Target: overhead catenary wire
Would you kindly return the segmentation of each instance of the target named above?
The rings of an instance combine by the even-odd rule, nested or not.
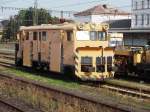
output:
[[[105,0],[92,0],[94,1],[82,2],[70,4],[66,4],[58,6],[52,7],[51,8],[51,9],[65,7],[73,7],[77,6],[84,5],[88,4],[93,3],[104,1],[107,1]],[[125,6],[120,6],[115,8],[122,8],[131,7],[131,5],[127,5]],[[8,0],[9,3],[13,2],[17,2],[19,0]],[[12,8],[14,11],[15,7],[9,7],[5,6],[6,8]],[[16,10],[19,10],[21,8],[16,8]],[[0,6],[1,8],[2,6],[2,5]],[[32,0],[30,0],[30,1],[31,1]],[[35,0],[33,0],[33,1],[34,1]],[[51,0],[51,2],[52,2],[52,1]],[[76,10],[76,12],[77,12],[77,11]],[[3,7],[4,7],[4,6],[3,6]]]
[[[23,1],[28,1],[29,4],[31,0],[6,0],[2,2],[1,1],[1,5],[9,4],[12,3],[10,4],[14,3],[23,2],[21,1],[25,2]]]
[[[107,1],[105,0],[92,0],[94,1],[82,2],[71,4],[62,5],[54,7],[51,7],[51,9],[50,9],[46,9],[50,11],[52,9],[53,11],[59,11],[57,10],[53,10],[55,8],[68,7],[77,6],[81,5],[85,5],[91,3],[103,1]],[[3,8],[7,9],[5,8],[15,10],[20,10],[21,9],[22,11],[22,8],[12,7],[8,7],[4,6],[6,7],[1,6],[1,8]],[[124,5],[126,6],[121,6],[115,8],[124,8],[131,7],[131,5]],[[67,12],[79,12],[77,11],[66,11]],[[65,12],[65,11],[64,11],[64,12]]]
[[[57,8],[65,7],[76,6],[83,5],[96,2],[105,1],[107,0],[92,0],[94,1],[82,2],[72,4],[68,4],[59,6],[58,5]],[[50,14],[51,12],[58,13],[63,13],[61,12],[66,13],[68,13],[70,15],[71,14],[78,13],[78,11],[71,11],[57,10],[50,10],[53,9],[57,7],[55,7],[50,8],[52,9],[47,9],[47,10]],[[24,8],[10,7],[5,7],[1,6],[0,8],[3,10],[1,11],[6,10],[24,10],[28,8]],[[126,6],[122,6],[125,7],[129,7],[132,5],[128,6],[130,5]],[[120,6],[119,8],[121,8]]]
[[[2,1],[1,4],[3,4],[3,5],[7,3],[7,4],[10,3],[17,2],[19,0],[4,0],[6,1]]]
[[[76,6],[83,5],[92,3],[96,2],[105,1],[107,0],[93,0],[95,1],[83,2],[71,4],[62,5],[53,7],[51,8],[55,8],[68,7]]]
[[[51,12],[59,13],[63,11],[64,13],[69,13],[70,14],[70,13],[78,13],[79,11],[52,10],[54,7],[50,9],[46,9],[47,11],[51,13]],[[7,7],[6,6],[2,6],[0,8],[2,10],[3,13],[3,10],[25,10],[29,8]],[[125,6],[114,7],[114,8],[128,8],[131,7],[131,5],[125,5]],[[68,4],[68,5],[63,5],[64,6],[67,7],[67,6],[69,7],[70,6],[74,5],[74,6],[79,6],[78,2],[77,4]],[[85,3],[91,3],[94,2],[94,1],[91,1],[91,2],[82,2],[81,4],[83,3],[85,4]],[[58,6],[58,8],[61,8],[61,6]],[[95,1],[96,2],[96,1]]]
[[[23,8],[15,7],[11,7],[1,6],[0,8],[2,11],[7,10],[26,10],[30,8]],[[50,12],[52,11],[53,12],[61,12],[62,10],[58,10],[44,9]],[[68,13],[77,13],[77,11],[71,11],[63,10],[63,11],[63,12]],[[38,9],[42,9],[44,8],[40,8]],[[30,11],[30,10],[29,9],[29,11]]]
[[[71,15],[78,13],[78,11],[71,11],[57,10],[46,9],[48,13],[59,13],[61,15],[63,11],[63,14],[69,14],[67,15],[73,14]],[[9,7],[1,6],[0,8],[2,11],[7,10],[26,10],[30,8],[23,8],[13,7]],[[118,7],[113,7],[117,9],[118,8],[126,8],[124,7],[128,8],[126,7],[131,7],[131,5],[126,5]],[[96,1],[84,2],[81,3],[88,3],[100,1],[100,0],[94,0]],[[65,5],[67,7],[68,6],[74,5],[78,5],[78,3],[76,4],[71,4]],[[117,13],[111,13],[115,16],[117,16]],[[102,14],[105,15],[107,14],[109,17],[109,14],[105,13]],[[146,14],[150,14],[148,13],[143,13]],[[30,10],[28,11],[32,11],[34,10]],[[91,13],[93,12],[88,11]],[[57,6],[60,7],[61,7],[61,6]],[[97,13],[99,12],[94,12]],[[65,6],[63,5],[61,5],[63,6]],[[131,12],[130,14],[132,14]],[[102,1],[104,0],[101,0]]]

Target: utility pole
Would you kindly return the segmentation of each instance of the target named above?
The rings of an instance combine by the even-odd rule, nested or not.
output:
[[[63,11],[59,12],[61,13],[61,19],[65,18],[63,17],[64,13]]]
[[[33,20],[33,25],[37,25],[38,23],[38,10],[37,12],[38,5],[38,1],[36,0],[34,2],[34,7]]]

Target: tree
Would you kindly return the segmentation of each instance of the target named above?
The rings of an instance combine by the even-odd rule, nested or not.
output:
[[[15,40],[16,38],[17,31],[18,31],[20,26],[32,26],[33,24],[34,8],[30,8],[26,10],[23,10],[19,11],[18,15],[16,15],[13,17],[11,17],[8,23],[5,27],[5,29],[3,33],[2,39],[4,39]],[[48,12],[47,10],[43,9],[37,9],[38,16],[37,19],[38,25],[42,24],[46,24],[51,23],[51,24],[55,23],[59,23],[59,18],[55,17],[51,17],[51,16]]]
[[[18,25],[16,20],[15,19],[11,17],[9,21],[7,22],[9,23],[4,26],[4,30],[2,35],[2,39],[5,40],[13,40],[16,35],[17,31],[18,31],[19,25]]]

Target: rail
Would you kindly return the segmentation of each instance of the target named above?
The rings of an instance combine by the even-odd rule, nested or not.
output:
[[[150,92],[146,91],[147,92],[143,92],[142,89],[135,89],[137,90],[125,87],[119,87],[111,85],[110,85],[104,84],[106,85],[103,85],[100,87],[108,89],[112,91],[115,91],[122,94],[126,94],[131,96],[140,97],[138,98],[148,99],[146,100],[150,99]]]
[[[123,111],[130,112],[130,109],[129,109],[125,107],[120,106],[122,105],[117,105],[117,106],[116,108],[116,104],[105,102],[107,101],[100,101],[96,98],[88,95],[86,94],[82,94],[77,92],[65,90],[63,88],[63,90],[59,88],[56,87],[46,86],[33,81],[27,80],[21,78],[8,75],[4,74],[1,74],[0,72],[0,77],[5,77],[11,79],[28,84],[30,84],[36,86],[40,88],[43,88],[47,90],[51,90],[63,94],[70,96],[80,98],[78,99],[86,100],[90,102],[94,102],[96,104],[100,104],[110,107],[114,109],[119,109],[117,110]],[[135,90],[130,88],[118,87],[114,85],[109,85],[105,84],[107,85],[103,85],[99,87],[105,88],[110,90],[115,91],[122,94],[126,94],[142,98],[150,99],[150,95],[149,92],[144,93],[144,91],[143,93],[141,89],[139,93],[139,90]],[[6,62],[2,62],[2,64],[0,61],[0,65],[6,67],[14,67],[14,65]]]
[[[3,106],[4,109],[6,106],[7,110],[9,107],[9,110],[12,110],[14,112],[28,112],[24,110],[23,110],[17,106],[5,100],[0,98],[0,104],[4,105]]]
[[[98,105],[102,105],[108,108],[110,108],[117,111],[122,112],[131,112],[131,108],[130,108],[127,106],[121,104],[117,104],[111,101],[103,100],[99,100],[102,98],[99,98],[94,95],[94,96],[84,93],[82,93],[78,91],[70,90],[58,87],[59,86],[52,86],[44,84],[30,80],[25,79],[18,77],[5,74],[0,73],[0,77],[4,80],[6,78],[7,80],[8,78],[10,82],[11,80],[15,81],[20,82],[25,85],[31,85],[37,87],[35,88],[40,88],[50,92],[55,92],[55,94],[59,94],[64,95],[73,99],[75,99],[75,98],[79,100],[80,99],[82,101],[86,101],[90,103],[94,103],[98,108]],[[141,112],[147,112],[149,111],[145,110],[132,109],[134,111],[139,112],[143,111]]]

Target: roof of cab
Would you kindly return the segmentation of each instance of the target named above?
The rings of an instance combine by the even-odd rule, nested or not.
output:
[[[54,24],[56,25],[49,24],[45,24],[34,26],[22,26],[21,25],[20,30],[40,30],[43,29],[41,30],[46,29],[44,30],[48,29],[52,29],[59,30],[63,29],[68,30],[72,30],[77,28],[77,24],[71,23],[64,23],[62,24]]]
[[[96,25],[93,27],[97,27],[99,29],[108,25],[109,24],[103,24],[105,23],[101,24],[88,23],[64,23],[62,24],[54,24],[56,25],[49,24],[45,24],[34,26],[22,26],[20,27],[20,31],[25,30],[47,30],[51,29],[56,30],[76,30],[81,28],[82,27],[84,28],[82,29],[87,29],[92,27],[93,24]]]

